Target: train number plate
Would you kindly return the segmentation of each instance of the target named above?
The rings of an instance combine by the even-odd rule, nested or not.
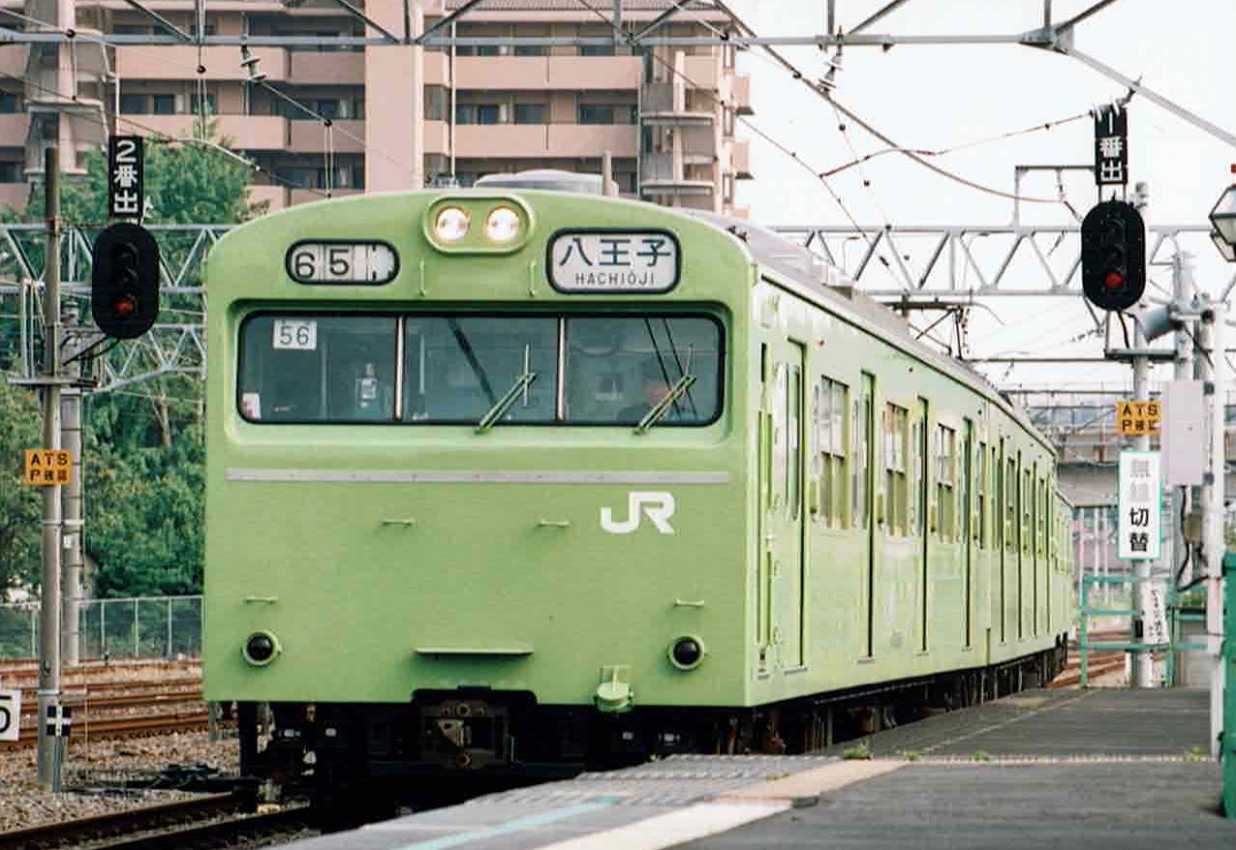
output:
[[[394,248],[385,242],[375,241],[354,241],[321,240],[296,242],[287,252],[286,267],[288,275],[296,282],[305,284],[378,285],[390,282],[398,272],[398,257]]]
[[[608,230],[604,231],[564,230],[556,233],[551,240],[547,259],[549,281],[555,289],[564,293],[658,293],[670,291],[678,282],[681,264],[681,252],[676,238],[669,231],[651,230]]]
[[[278,319],[274,321],[272,346],[274,349],[316,351],[317,322],[313,320],[287,319]]]

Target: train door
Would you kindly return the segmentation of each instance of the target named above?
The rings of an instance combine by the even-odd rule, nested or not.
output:
[[[963,646],[969,648],[972,644],[973,574],[973,543],[971,530],[973,521],[973,490],[972,483],[974,428],[971,420],[965,418],[962,453],[962,467],[959,481],[961,506],[961,529],[963,585]]]
[[[762,552],[759,581],[759,634],[761,657],[766,658],[770,649],[782,667],[798,667],[804,664],[805,542],[804,493],[806,454],[805,450],[804,383],[806,352],[804,346],[794,341],[779,340],[770,343],[767,352],[771,374],[771,385],[766,387],[763,416],[768,460],[762,526]]]
[[[854,526],[863,541],[862,572],[860,595],[862,600],[863,620],[860,624],[862,639],[861,653],[864,658],[874,656],[876,547],[873,502],[875,484],[874,425],[874,376],[864,372],[861,377],[861,385],[854,401],[852,463],[852,511]]]

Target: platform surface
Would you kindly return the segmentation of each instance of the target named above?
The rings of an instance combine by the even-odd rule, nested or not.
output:
[[[1178,845],[1229,850],[1236,846],[1236,821],[1218,816],[1219,766],[1203,758],[1208,728],[1206,692],[1183,690],[1037,690],[875,734],[865,741],[873,760],[841,758],[853,741],[816,756],[680,756],[637,767],[484,796],[462,805],[430,811],[288,845],[299,850],[539,850],[655,850],[675,846],[698,850],[762,850],[766,848],[987,848],[1041,850],[1044,846],[1146,848]]]

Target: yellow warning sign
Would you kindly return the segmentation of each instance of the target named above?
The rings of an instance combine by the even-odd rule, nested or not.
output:
[[[68,484],[71,480],[73,463],[71,452],[67,450],[51,450],[37,449],[35,450],[26,450],[23,483],[29,485],[44,486]]]
[[[1160,428],[1162,404],[1158,401],[1145,401],[1123,400],[1116,403],[1116,413],[1117,427],[1120,434],[1128,436],[1143,436],[1158,433]]]

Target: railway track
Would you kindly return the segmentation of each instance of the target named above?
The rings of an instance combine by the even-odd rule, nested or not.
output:
[[[73,727],[73,738],[117,738],[176,732],[199,731],[208,728],[208,714],[204,707],[201,711],[185,712],[148,716],[137,716],[75,720]],[[0,752],[33,747],[36,743],[33,727],[23,730],[23,737],[17,742],[7,742],[0,744]]]

